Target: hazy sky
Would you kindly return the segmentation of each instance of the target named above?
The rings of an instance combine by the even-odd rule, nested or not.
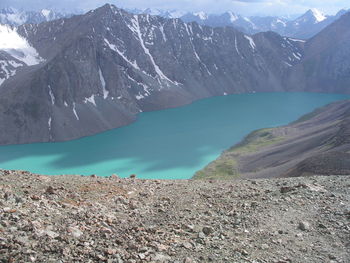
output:
[[[308,8],[317,8],[326,14],[333,14],[343,8],[350,9],[350,0],[108,0],[110,1],[102,0],[0,0],[0,7],[12,6],[18,8],[32,9],[45,8],[51,8],[69,10],[82,10],[86,11],[102,5],[108,2],[114,4],[119,7],[130,8],[145,8],[176,9],[186,11],[202,11],[214,13],[218,13],[226,11],[231,11],[245,15],[275,15],[298,14],[305,12]]]

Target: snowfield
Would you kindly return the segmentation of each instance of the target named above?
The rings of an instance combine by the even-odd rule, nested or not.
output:
[[[0,25],[0,50],[3,50],[16,59],[25,63],[26,65],[30,66],[38,64],[44,61],[39,55],[35,48],[32,47],[25,38],[19,35],[16,28],[13,28],[9,26],[4,25]]]

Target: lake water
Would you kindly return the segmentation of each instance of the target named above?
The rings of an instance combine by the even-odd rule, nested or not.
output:
[[[0,147],[0,168],[26,170],[37,173],[51,175],[72,174],[109,176],[114,173],[124,177],[135,174],[140,178],[165,179],[187,179],[192,177],[194,173],[219,156],[221,152],[239,141],[251,131],[261,128],[284,125],[317,108],[334,101],[350,98],[350,95],[305,93],[259,93],[234,95],[205,99],[183,107],[178,108],[140,114],[136,122],[128,126],[70,142],[3,146]]]

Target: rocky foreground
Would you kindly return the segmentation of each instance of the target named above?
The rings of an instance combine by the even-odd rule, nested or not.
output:
[[[27,172],[0,171],[0,262],[180,262],[277,262],[350,262],[350,176],[337,176],[245,181],[202,181],[198,180],[170,181],[127,179],[120,179],[115,176],[108,178],[73,176],[44,176],[31,174]]]

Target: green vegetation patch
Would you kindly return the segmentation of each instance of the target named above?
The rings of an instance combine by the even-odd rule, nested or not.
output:
[[[236,178],[240,176],[239,167],[238,169],[239,161],[239,157],[252,153],[256,152],[264,147],[278,143],[285,138],[281,136],[277,136],[273,134],[273,127],[268,129],[263,129],[255,131],[249,134],[243,141],[226,151],[216,160],[212,162],[203,169],[197,172],[193,178],[194,179],[229,179]]]
[[[268,128],[266,129],[262,129],[255,131],[251,133],[246,137],[245,137],[243,141],[229,149],[228,152],[235,153],[240,155],[244,155],[244,154],[256,152],[260,149],[267,146],[275,144],[283,140],[285,138],[281,136],[277,136],[273,134],[273,128]]]
[[[238,177],[239,173],[237,167],[237,162],[235,159],[231,158],[227,158],[227,156],[221,156],[216,160],[212,162],[207,166],[203,169],[197,172],[193,178],[194,179],[229,179],[233,177]]]

